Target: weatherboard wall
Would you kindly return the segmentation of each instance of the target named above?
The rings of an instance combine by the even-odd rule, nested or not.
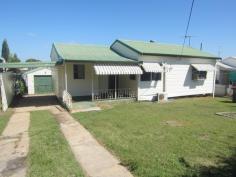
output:
[[[191,64],[209,64],[213,66],[215,66],[216,60],[212,59],[190,58],[167,57],[149,56],[140,56],[139,60],[140,60],[144,62],[151,62],[166,63],[170,68],[166,73],[166,91],[169,97],[187,96],[189,95],[210,94],[213,92],[214,74],[214,72],[212,71],[207,72],[207,77],[205,80],[201,81],[192,80],[192,69]],[[143,88],[142,83],[140,80],[139,89],[139,97],[146,97],[147,100],[150,100],[150,97],[146,96],[148,94],[153,92],[152,88],[148,89]],[[162,91],[162,89],[159,89],[163,86],[160,86],[158,90]],[[142,90],[146,90],[143,93]]]

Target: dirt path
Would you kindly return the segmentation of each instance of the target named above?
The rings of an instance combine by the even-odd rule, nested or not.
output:
[[[24,177],[26,174],[26,159],[28,151],[29,146],[29,142],[28,131],[30,120],[30,114],[29,112],[26,112],[22,113],[14,113],[11,117],[5,129],[0,137],[0,177]]]
[[[91,134],[66,111],[62,111],[56,108],[50,110],[55,116],[60,124],[61,129],[71,148],[76,158],[87,175],[91,177],[132,177],[132,174],[124,167],[120,165],[120,161],[117,159],[101,145],[97,142]]]

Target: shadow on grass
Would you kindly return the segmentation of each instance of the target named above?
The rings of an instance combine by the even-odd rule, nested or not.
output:
[[[232,100],[222,100],[219,102],[226,103],[231,103],[232,104],[233,103]],[[236,104],[236,103],[235,102],[235,104]]]
[[[221,158],[221,160],[219,160],[216,166],[201,166],[193,167],[192,170],[190,166],[190,170],[193,171],[194,171],[195,174],[191,175],[193,177],[236,177],[236,148],[234,148],[234,152],[232,156],[227,158]],[[187,175],[183,175],[182,177],[189,177],[188,173]]]

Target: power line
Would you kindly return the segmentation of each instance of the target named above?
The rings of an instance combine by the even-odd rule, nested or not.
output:
[[[188,31],[191,19],[193,9],[194,3],[195,0],[192,0],[192,2],[189,16],[187,25],[186,29],[183,43],[181,52],[181,56],[183,54],[183,50],[185,45],[186,39],[188,37],[187,33],[188,35]]]

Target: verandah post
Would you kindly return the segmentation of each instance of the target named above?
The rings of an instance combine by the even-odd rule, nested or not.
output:
[[[64,67],[65,81],[65,88],[66,92],[68,90],[67,87],[68,89],[67,84],[67,70],[66,63],[64,63]]]
[[[93,71],[91,72],[92,76],[91,79],[92,77],[92,101],[94,101],[94,72]]]

